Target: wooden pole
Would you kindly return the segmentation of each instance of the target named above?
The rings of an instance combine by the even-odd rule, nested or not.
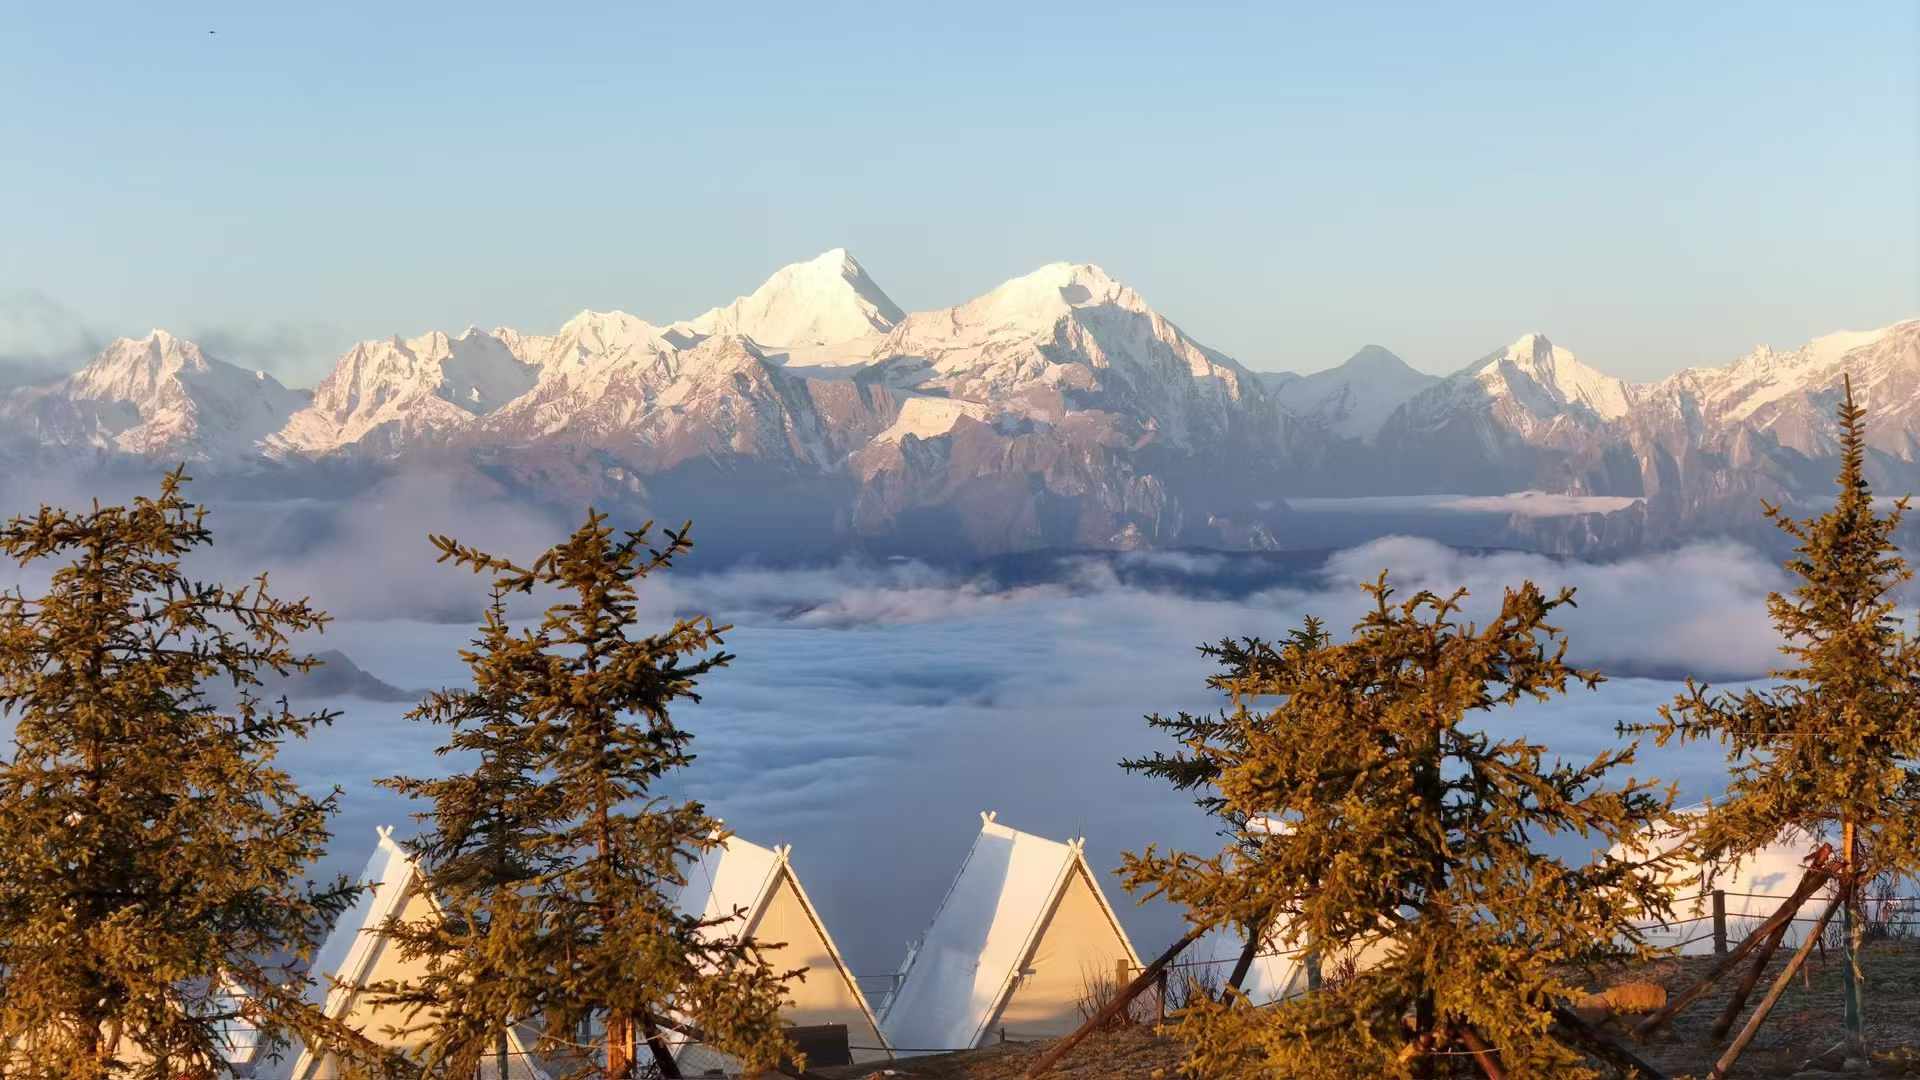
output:
[[[1710,1031],[1710,1040],[1716,1043],[1724,1039],[1763,975],[1764,971],[1785,935],[1790,924],[1782,923],[1762,943],[1756,952],[1754,962],[1733,993]]]
[[[1685,990],[1671,998],[1666,1006],[1645,1018],[1631,1030],[1632,1038],[1642,1041],[1668,1022],[1681,1010],[1696,1000],[1763,941],[1764,937],[1788,922],[1804,903],[1831,876],[1824,864],[1831,847],[1823,845],[1816,853],[1812,864],[1790,897],[1765,921],[1699,980]]]
[[[1488,1080],[1506,1080],[1506,1073],[1494,1052],[1471,1025],[1461,1024],[1456,1027],[1456,1034],[1472,1055]]]
[[[1713,1078],[1724,1078],[1757,1032],[1790,983],[1795,973],[1801,968],[1838,908],[1844,904],[1843,896],[1829,903],[1793,956],[1774,982],[1732,1044],[1715,1064],[1708,1075]]]
[[[658,1075],[664,1080],[678,1080],[682,1076],[675,1057],[665,1044],[658,1029],[650,1017],[643,1017],[641,1026]]]
[[[1209,930],[1211,926],[1199,926],[1193,928],[1144,969],[1124,990],[1072,1034],[1063,1039],[1032,1065],[1026,1073],[1027,1078],[1038,1077],[1046,1072],[1091,1033],[1103,1026],[1130,1004],[1135,997],[1155,981],[1160,973],[1181,953]]]
[[[1716,955],[1724,956],[1728,950],[1728,941],[1724,890],[1714,889],[1711,894],[1714,951]]]

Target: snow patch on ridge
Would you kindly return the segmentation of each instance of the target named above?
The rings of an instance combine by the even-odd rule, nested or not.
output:
[[[943,397],[917,396],[905,399],[894,422],[874,437],[873,442],[877,444],[897,443],[910,434],[923,439],[928,439],[949,433],[963,416],[985,421],[992,415],[992,409],[986,404]]]

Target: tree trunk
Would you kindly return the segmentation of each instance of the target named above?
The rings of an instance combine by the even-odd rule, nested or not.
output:
[[[1442,776],[1442,750],[1440,725],[1436,722],[1427,751],[1427,760],[1419,766],[1417,778],[1425,810],[1431,817],[1435,835],[1444,839],[1446,832],[1443,801],[1445,793]],[[1428,987],[1415,998],[1415,1039],[1427,1041],[1422,1054],[1414,1065],[1415,1080],[1431,1080],[1438,1075],[1438,1062],[1432,1051],[1440,1049],[1446,1040],[1441,1036],[1434,992]],[[1432,852],[1424,894],[1420,897],[1416,918],[1423,918],[1434,904],[1435,896],[1445,890],[1449,870],[1447,852],[1441,846]]]
[[[606,1049],[606,1076],[611,1080],[630,1080],[632,1072],[631,1035],[631,1025],[623,1013],[609,1013],[604,1038]]]
[[[503,1030],[496,1041],[496,1080],[508,1080],[509,1074],[509,1037],[507,1032]]]
[[[612,800],[604,771],[598,774],[592,812],[597,841],[598,867],[595,886],[603,927],[611,927],[617,916],[611,905],[614,851],[611,830]],[[605,1038],[607,1060],[605,1073],[609,1080],[630,1080],[633,1072],[634,1019],[623,1012],[610,1010],[607,1016]],[[609,718],[597,710],[591,716],[598,754],[604,755],[611,738]],[[598,670],[598,648],[590,641],[585,647],[584,666],[590,676]]]
[[[1268,918],[1264,913],[1257,925],[1249,925],[1247,940],[1231,972],[1227,985],[1222,991],[1221,1000],[1226,1002],[1231,1000],[1234,992],[1241,989],[1259,949]]]
[[[1841,880],[1844,949],[1843,976],[1843,1020],[1845,1032],[1846,1057],[1863,1063],[1868,1060],[1863,1028],[1862,980],[1859,965],[1859,953],[1865,928],[1858,906],[1861,886],[1858,864],[1857,832],[1855,823],[1849,818],[1843,823],[1843,840],[1847,869]]]
[[[1437,1060],[1433,1053],[1440,1041],[1436,1031],[1436,1007],[1433,993],[1429,991],[1420,995],[1415,1004],[1415,1030],[1413,1036],[1419,1055],[1414,1064],[1414,1076],[1419,1080],[1433,1080],[1437,1075]]]

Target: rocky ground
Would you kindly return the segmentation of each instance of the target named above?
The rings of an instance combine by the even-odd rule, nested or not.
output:
[[[1840,1062],[1816,1060],[1840,1039],[1840,956],[1816,952],[1804,978],[1797,976],[1730,1076],[1763,1078],[1848,1076],[1864,1074],[1840,1072]],[[1896,941],[1872,946],[1862,959],[1868,981],[1867,1032],[1876,1059],[1868,1075],[1920,1077],[1920,941]],[[1076,1048],[1051,1075],[1072,1080],[1147,1080],[1158,1075],[1176,1077],[1180,1051],[1176,1042],[1144,1026],[1095,1036]],[[1016,1080],[1048,1044],[1007,1044],[968,1053],[905,1059],[881,1070],[870,1067],[820,1071],[835,1080],[896,1077],[902,1080]],[[1711,1044],[1708,1031],[1731,992],[1732,978],[1684,1011],[1673,1026],[1634,1050],[1671,1078],[1705,1077],[1726,1044]],[[1713,965],[1712,956],[1668,959],[1631,972],[1620,972],[1607,982],[1633,979],[1659,983],[1675,994]],[[1781,951],[1749,1004],[1757,1001],[1785,962],[1788,950]],[[1630,1018],[1605,1025],[1622,1039]]]

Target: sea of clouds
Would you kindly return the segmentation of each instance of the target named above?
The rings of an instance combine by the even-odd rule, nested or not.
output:
[[[651,625],[697,611],[726,624],[731,663],[702,682],[702,700],[675,712],[696,738],[697,763],[674,781],[674,794],[702,800],[740,834],[761,844],[790,843],[807,888],[859,974],[888,973],[933,912],[978,829],[978,811],[998,810],[1000,821],[1051,837],[1086,836],[1090,861],[1103,873],[1149,843],[1212,852],[1220,842],[1187,797],[1119,769],[1118,760],[1165,748],[1142,715],[1219,708],[1204,682],[1212,667],[1195,646],[1227,636],[1278,636],[1313,613],[1338,631],[1357,621],[1368,602],[1360,586],[1387,569],[1399,591],[1469,589],[1468,617],[1485,618],[1510,584],[1575,587],[1577,604],[1559,620],[1573,641],[1572,659],[1608,673],[1600,689],[1486,715],[1490,730],[1527,735],[1574,759],[1617,744],[1616,723],[1650,720],[1687,673],[1734,685],[1763,676],[1778,656],[1765,597],[1788,583],[1775,563],[1745,547],[1712,541],[1612,563],[1573,562],[1518,552],[1464,552],[1418,537],[1390,537],[1275,569],[1255,556],[1182,552],[1062,557],[1018,575],[900,561],[844,563],[813,568],[701,567],[697,553],[643,585],[640,608]],[[310,594],[338,618],[311,646],[342,650],[359,666],[392,685],[423,690],[464,681],[458,654],[487,599],[484,579],[434,562],[425,534],[440,531],[525,559],[573,524],[423,475],[392,484],[344,508],[302,499],[217,506],[211,519],[222,544],[195,562],[197,573],[236,579],[268,568],[278,591]],[[376,824],[412,831],[411,806],[372,782],[379,776],[447,768],[433,752],[443,733],[405,719],[406,705],[347,699],[304,703],[342,710],[334,725],[286,751],[282,762],[315,791],[342,789],[334,849],[322,870],[353,873],[372,849]],[[1716,746],[1645,748],[1633,772],[1676,782],[1683,803],[1712,794],[1725,775]],[[1178,914],[1159,906],[1134,907],[1111,878],[1106,887],[1143,952],[1177,934]],[[0,490],[8,514],[47,486],[24,481]],[[2,569],[29,591],[44,582],[43,571]],[[534,596],[515,610],[531,618],[542,599]]]

